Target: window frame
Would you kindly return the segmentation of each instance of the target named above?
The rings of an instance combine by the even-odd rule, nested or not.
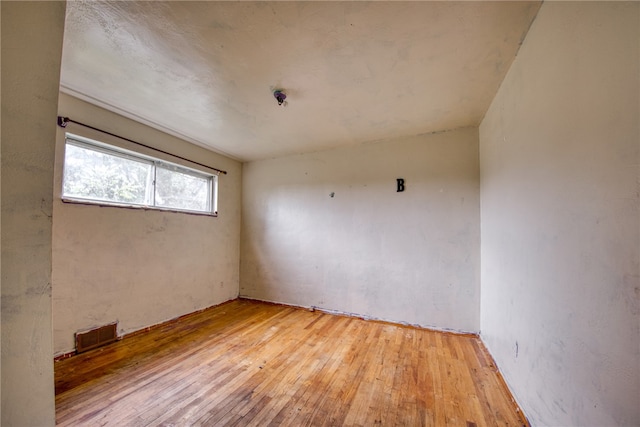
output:
[[[66,203],[82,204],[125,208],[174,212],[217,217],[218,177],[218,173],[210,173],[152,156],[93,139],[70,133],[64,133],[64,149],[62,159],[61,200]],[[100,153],[149,165],[151,166],[150,179],[146,191],[150,192],[149,204],[122,202],[65,195],[64,188],[66,172],[66,151],[69,144],[80,148],[92,150]],[[157,167],[173,172],[177,172],[194,177],[208,179],[207,211],[161,206],[156,205],[156,179]]]

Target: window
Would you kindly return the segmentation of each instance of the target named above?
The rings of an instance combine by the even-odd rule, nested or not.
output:
[[[217,176],[98,142],[75,136],[67,135],[66,139],[62,196],[64,200],[123,206],[137,206],[171,210],[217,214],[216,202],[217,192]]]

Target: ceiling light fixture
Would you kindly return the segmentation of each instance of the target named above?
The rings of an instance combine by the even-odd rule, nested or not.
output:
[[[274,96],[278,103],[278,105],[282,105],[286,106],[287,104],[286,100],[285,102],[287,95],[280,89],[273,91],[273,96]]]

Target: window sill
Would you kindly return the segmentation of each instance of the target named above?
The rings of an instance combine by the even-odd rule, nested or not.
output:
[[[205,212],[186,210],[141,205],[136,205],[104,201],[96,201],[63,197],[59,200],[66,204],[75,204],[92,206],[105,207],[121,208],[137,210],[151,211],[168,212],[192,215],[200,216],[217,217],[219,213],[215,212]]]

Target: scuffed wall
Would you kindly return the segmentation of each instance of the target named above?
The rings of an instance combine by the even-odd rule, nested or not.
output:
[[[65,2],[3,2],[1,6],[2,70],[2,101],[1,221],[2,304],[1,311],[2,326],[1,355],[2,374],[1,383],[1,425],[6,426],[45,426],[55,424],[51,322],[51,226],[55,123],[65,11]]]
[[[545,2],[480,128],[481,175],[482,261],[481,335],[523,409],[534,425],[583,425],[587,426],[640,425],[640,319],[638,175],[639,167],[639,82],[640,4],[617,2]]]
[[[462,331],[479,331],[479,177],[477,129],[468,129],[362,144],[354,147],[246,163],[243,170],[243,198],[240,295],[247,297],[302,306],[311,306],[387,320]],[[397,192],[397,178],[405,179],[405,192]]]
[[[67,95],[60,94],[59,114],[187,158],[226,170],[228,174],[219,176],[218,217],[148,210],[63,203],[60,198],[64,152],[64,130],[58,129],[55,171],[53,222],[53,318],[55,355],[74,350],[74,332],[117,321],[119,336],[235,298],[238,294],[241,181],[242,165],[238,162],[180,140]],[[70,123],[66,131],[130,148],[126,142]],[[190,165],[167,156],[167,160]],[[163,155],[143,150],[146,154]]]

